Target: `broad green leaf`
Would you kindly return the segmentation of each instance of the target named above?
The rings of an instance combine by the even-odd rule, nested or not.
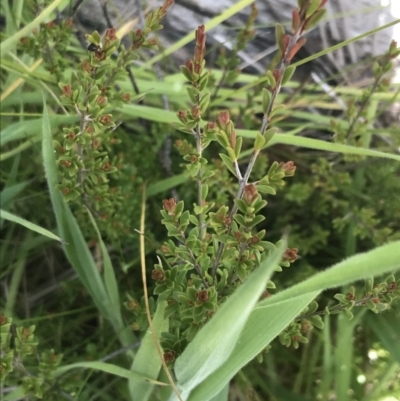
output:
[[[400,254],[398,250],[400,246],[400,240],[377,248],[371,251],[353,256],[312,277],[269,298],[259,303],[250,316],[235,348],[226,362],[203,382],[196,387],[190,394],[189,401],[206,401],[219,392],[227,382],[245,365],[255,357],[289,324],[293,321],[310,302],[323,290],[348,284],[358,280],[380,275],[400,269]]]
[[[268,281],[280,260],[286,245],[282,244],[255,270],[237,290],[221,307],[212,318],[200,331],[177,360],[175,366],[175,371],[178,387],[183,394],[187,393],[218,369],[227,360],[235,346],[246,322],[254,307],[265,288]],[[223,389],[221,387],[214,394]]]
[[[194,388],[187,399],[189,401],[205,401],[210,399],[222,389],[239,370],[258,355],[275,337],[279,335],[296,316],[318,295],[319,291],[314,291],[273,305],[255,309],[250,316],[242,333],[234,349],[225,363],[203,382]],[[228,326],[225,330],[229,330]]]
[[[40,234],[50,238],[58,241],[63,242],[62,238],[59,237],[50,231],[39,226],[20,217],[10,213],[4,210],[0,210],[0,218],[3,219],[19,224],[27,228],[32,231],[34,231]]]
[[[82,368],[98,370],[107,373],[123,378],[130,379],[134,379],[149,383],[160,385],[169,385],[166,383],[160,382],[145,376],[139,373],[125,369],[115,365],[103,362],[97,361],[92,361],[88,362],[81,362],[75,363],[57,368],[54,373],[54,377],[56,378],[69,371],[73,369]]]
[[[140,373],[147,377],[154,379],[158,377],[162,364],[155,345],[152,333],[148,329],[143,339],[140,347],[135,356],[131,369],[136,372]],[[129,384],[129,389],[132,401],[136,399],[143,401],[147,401],[154,387],[152,383],[146,383],[141,380],[132,379]],[[164,318],[164,314],[167,303],[165,302],[159,302],[153,321],[154,328],[159,339],[162,332],[168,332],[169,320]]]
[[[229,384],[227,384],[218,394],[213,397],[210,401],[228,401],[229,397]]]

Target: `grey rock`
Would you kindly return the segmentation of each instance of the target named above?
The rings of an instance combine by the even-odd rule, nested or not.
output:
[[[327,19],[306,35],[308,40],[302,55],[312,54],[332,45],[359,35],[394,20],[389,7],[382,7],[380,0],[330,0],[327,4]],[[297,6],[297,0],[258,0],[256,3],[259,10],[257,21],[257,37],[240,56],[243,61],[242,68],[251,63],[251,68],[259,72],[263,71],[268,64],[275,49],[274,26],[276,22],[290,22],[292,9]],[[138,0],[108,0],[85,0],[77,10],[77,18],[87,32],[96,29],[103,32],[110,24],[117,27],[130,20],[136,19],[138,28],[143,24],[143,11],[147,8],[160,6],[164,1],[157,0],[146,2]],[[164,46],[167,47],[187,34],[235,4],[235,0],[176,0],[163,22],[164,28],[160,33]],[[384,53],[388,47],[392,37],[392,30],[389,28],[350,45],[329,55],[329,63],[334,70],[340,70],[350,63],[355,63],[367,57]],[[230,47],[237,29],[243,26],[250,11],[250,6],[243,10],[207,33],[208,48]],[[179,64],[191,57],[193,45],[191,44],[173,55]]]

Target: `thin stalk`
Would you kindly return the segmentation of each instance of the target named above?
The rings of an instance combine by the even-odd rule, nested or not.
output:
[[[197,176],[198,201],[199,208],[200,207],[201,207],[203,203],[202,198],[202,190],[203,186],[202,179],[202,166],[200,162],[200,167]],[[195,133],[196,143],[196,147],[199,159],[202,157],[202,150],[203,152],[201,137],[200,125],[198,124],[197,124]],[[199,239],[202,241],[204,238],[204,215],[201,211],[198,217],[199,219]]]
[[[303,24],[300,24],[297,30],[292,37],[291,37],[285,53],[282,58],[279,68],[279,77],[277,80],[276,85],[271,95],[271,99],[263,118],[260,130],[261,135],[264,135],[268,127],[270,120],[270,116],[277,97],[280,92],[282,85],[282,79],[286,69],[290,65],[290,60],[288,60],[288,56],[291,50],[296,44],[300,37],[303,29]],[[249,178],[260,151],[255,149],[252,154],[243,179],[239,179],[239,187],[235,199],[241,199],[243,195],[245,186],[247,185]],[[224,243],[220,242],[215,260],[212,267],[211,276],[215,283],[215,277],[217,269],[225,247]],[[232,221],[238,209],[235,203],[230,212],[229,217],[231,222],[227,232],[230,232]]]

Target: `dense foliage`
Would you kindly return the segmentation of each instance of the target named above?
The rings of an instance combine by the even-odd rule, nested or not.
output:
[[[1,4],[7,23],[2,35],[1,154],[2,189],[1,208],[3,298],[0,317],[0,373],[3,399],[87,400],[116,398],[130,400],[290,400],[294,399],[381,400],[400,396],[398,335],[400,281],[395,272],[400,269],[400,168],[398,118],[382,119],[395,102],[399,87],[389,79],[400,50],[394,40],[384,55],[370,60],[371,83],[363,89],[335,87],[346,109],[338,108],[334,97],[298,80],[299,53],[308,31],[326,17],[325,0],[299,0],[288,29],[276,24],[277,55],[261,78],[238,72],[239,54],[253,38],[258,9],[253,3],[246,25],[239,30],[231,52],[221,51],[215,65],[207,66],[206,26],[196,29],[193,57],[182,66],[160,73],[157,32],[173,0],[147,13],[143,27],[128,31],[111,27],[102,34],[91,32],[83,49],[71,14],[53,14],[60,0],[23,8],[24,1]],[[313,109],[297,110],[303,100]]]

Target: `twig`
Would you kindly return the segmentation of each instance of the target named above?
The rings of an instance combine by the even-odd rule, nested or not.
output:
[[[291,36],[285,52],[282,57],[278,70],[278,78],[276,81],[276,85],[271,95],[271,99],[263,117],[262,123],[259,134],[264,135],[268,127],[270,115],[274,104],[281,89],[283,75],[290,62],[289,55],[291,51],[297,43],[301,35],[305,21],[303,18],[295,33]],[[260,151],[255,149],[252,154],[244,176],[242,180],[239,179],[239,187],[235,199],[241,199],[243,195],[245,186],[247,185],[250,175]],[[211,271],[211,276],[215,283],[215,277],[217,269],[225,247],[224,243],[220,242],[216,257]],[[234,216],[239,208],[234,204],[230,212],[229,217],[231,222],[227,232],[230,231]]]

